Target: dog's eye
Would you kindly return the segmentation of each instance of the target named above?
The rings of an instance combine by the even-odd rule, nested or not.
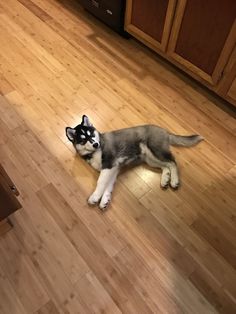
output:
[[[77,143],[80,144],[84,145],[87,141],[86,137],[83,135],[78,135],[77,139]]]

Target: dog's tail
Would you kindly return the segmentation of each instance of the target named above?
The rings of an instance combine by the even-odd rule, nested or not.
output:
[[[197,144],[204,139],[202,136],[198,135],[183,136],[179,135],[171,134],[169,136],[170,145],[177,146],[181,146],[188,147],[193,146]]]

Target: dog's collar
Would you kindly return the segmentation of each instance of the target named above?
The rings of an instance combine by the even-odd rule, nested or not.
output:
[[[92,158],[94,153],[91,153],[87,154],[80,156],[85,160],[87,161],[91,159]]]

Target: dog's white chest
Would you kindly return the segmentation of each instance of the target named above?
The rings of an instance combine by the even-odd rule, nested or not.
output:
[[[99,171],[101,170],[101,164],[102,166],[101,157],[102,155],[101,150],[99,150],[95,152],[90,160],[88,160],[88,163],[95,169]]]

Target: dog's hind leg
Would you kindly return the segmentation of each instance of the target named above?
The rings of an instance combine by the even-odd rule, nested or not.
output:
[[[161,168],[162,170],[161,179],[160,184],[163,189],[167,188],[170,182],[171,178],[171,172],[169,168],[167,167],[163,167]]]
[[[163,169],[162,170],[161,180],[160,184],[162,188],[164,188],[168,187],[169,183],[172,188],[177,189],[179,185],[179,178],[177,166],[174,157],[170,151],[166,150],[156,150],[153,148],[152,150],[146,146],[141,146],[142,152],[145,157],[145,159],[146,163],[152,167],[159,168]]]
[[[163,169],[162,176],[161,185],[162,187],[166,187],[167,183],[168,182],[173,189],[177,189],[178,188],[180,183],[178,171],[177,164],[173,155],[170,151],[161,151],[155,156],[156,155],[154,151],[154,154],[153,154],[157,160],[157,162],[164,166],[160,167]],[[168,170],[166,169],[167,167],[168,169]],[[168,180],[169,177],[169,182]]]
[[[166,188],[167,188],[170,182],[171,178],[171,171],[169,167],[169,163],[167,162],[161,161],[156,158],[153,155],[151,159],[150,156],[145,160],[149,166],[154,168],[158,168],[162,169],[160,184],[161,187],[165,189]]]
[[[180,183],[178,171],[177,165],[175,161],[173,161],[169,163],[169,167],[171,174],[170,186],[174,189],[177,189],[179,187]]]

